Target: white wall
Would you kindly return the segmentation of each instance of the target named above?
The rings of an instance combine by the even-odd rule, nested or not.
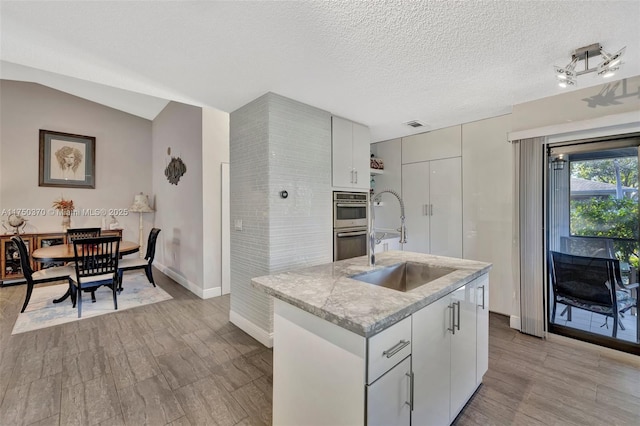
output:
[[[506,138],[511,126],[511,115],[505,115],[462,125],[463,244],[463,258],[494,263],[490,273],[490,311],[511,315],[515,304],[513,260],[514,253],[513,234],[514,193],[513,182],[513,148]]]
[[[557,95],[519,104],[513,106],[512,131],[519,131],[547,126],[597,119],[605,116],[630,112],[637,112],[640,108],[640,75],[622,80],[614,81],[601,85],[568,92],[561,92]]]
[[[155,265],[172,278],[200,297],[204,297],[203,274],[203,143],[203,114],[200,108],[171,101],[154,120],[152,125],[153,145],[151,158],[153,190],[155,197],[155,226],[161,229],[158,239]],[[181,158],[188,169],[177,185],[171,184],[163,173],[172,156]],[[167,154],[167,148],[171,148],[171,155]]]
[[[151,122],[147,120],[83,99],[33,83],[0,80],[0,105],[2,112],[0,119],[0,209],[49,209],[53,201],[61,196],[72,200],[78,209],[117,208],[128,208],[133,201],[134,195],[141,191],[147,194],[151,192],[151,169],[148,156],[151,151]],[[38,187],[39,154],[39,129],[92,136],[96,137],[96,189]],[[26,217],[29,221],[26,230],[34,232],[62,232],[60,216]],[[138,214],[117,217],[123,232],[123,239],[138,241]],[[102,218],[98,216],[73,216],[71,224],[75,227],[101,226]],[[144,218],[146,230],[150,229],[154,215],[145,214]]]
[[[203,298],[221,295],[222,280],[222,252],[223,248],[221,223],[223,206],[221,202],[222,192],[222,183],[221,164],[229,162],[229,114],[212,108],[202,108],[202,175],[203,183],[202,187],[203,219],[202,227],[203,241]]]

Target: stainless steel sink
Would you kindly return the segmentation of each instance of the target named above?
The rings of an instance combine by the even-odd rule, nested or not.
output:
[[[350,278],[364,282],[404,292],[409,291],[429,282],[437,279],[457,270],[455,269],[429,265],[412,262],[404,262],[373,271],[357,274],[349,277]]]

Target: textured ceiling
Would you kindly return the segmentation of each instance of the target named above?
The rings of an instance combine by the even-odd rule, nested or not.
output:
[[[83,96],[72,88],[74,78],[155,97],[210,107],[231,112],[269,90],[370,126],[374,141],[420,132],[400,124],[417,118],[433,129],[511,112],[511,105],[561,93],[554,80],[553,65],[566,66],[574,49],[598,42],[611,53],[626,45],[625,65],[614,79],[640,75],[640,1],[525,1],[301,2],[123,1],[117,2],[1,1],[0,52],[2,78],[22,79],[47,83],[44,72],[26,72],[28,67],[55,73],[53,80],[66,80],[63,90]],[[150,119],[163,104],[157,99],[135,101],[132,96],[118,108]],[[590,74],[579,77],[578,88],[601,84],[602,80]],[[102,95],[107,105],[123,93],[116,91]],[[126,104],[136,105],[136,110],[127,110]]]

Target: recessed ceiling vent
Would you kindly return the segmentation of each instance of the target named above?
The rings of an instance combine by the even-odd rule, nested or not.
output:
[[[426,127],[426,125],[420,121],[416,120],[413,120],[405,123],[404,124],[414,128]]]

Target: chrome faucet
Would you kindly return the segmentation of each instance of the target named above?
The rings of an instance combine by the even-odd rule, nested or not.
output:
[[[406,234],[405,215],[404,202],[398,193],[393,190],[383,190],[370,197],[370,222],[369,241],[370,245],[369,266],[375,266],[375,246],[376,242],[375,231],[375,215],[374,208],[375,200],[380,198],[383,193],[389,193],[395,196],[399,202],[401,211],[401,225],[398,230],[400,233],[400,244],[406,244]]]

